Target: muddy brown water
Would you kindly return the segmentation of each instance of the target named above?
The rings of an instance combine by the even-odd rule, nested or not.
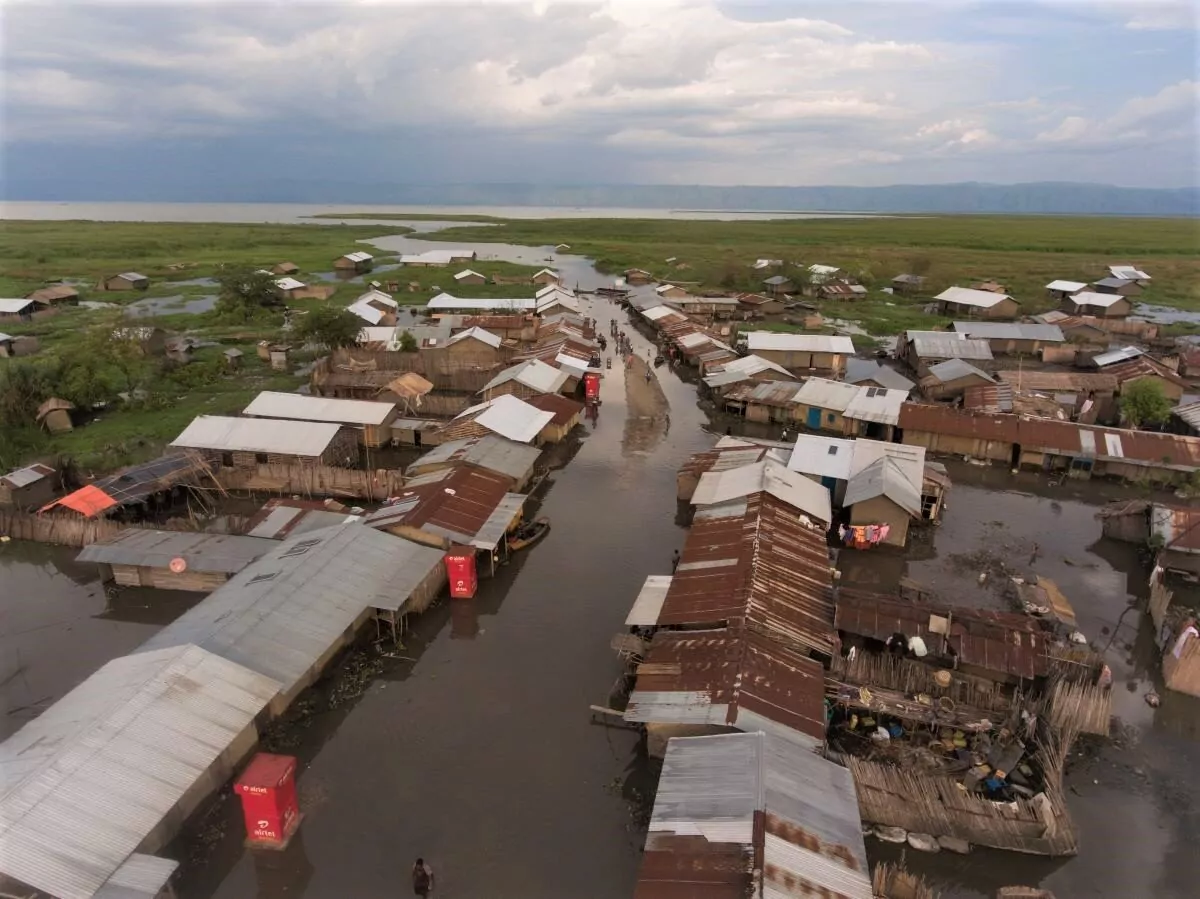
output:
[[[245,850],[239,810],[228,792],[167,851],[184,862],[178,887],[180,898],[385,897],[407,894],[407,867],[421,854],[437,869],[441,896],[584,899],[631,896],[644,836],[639,822],[653,796],[654,774],[634,732],[592,724],[588,705],[605,703],[620,669],[609,646],[646,574],[663,574],[686,532],[675,524],[675,470],[687,455],[710,446],[727,421],[710,424],[698,405],[695,387],[664,366],[653,372],[670,408],[666,416],[630,415],[622,366],[615,362],[602,381],[599,417],[582,425],[582,439],[556,451],[557,468],[534,510],[553,521],[549,536],[482,584],[475,600],[442,602],[416,621],[403,646],[361,675],[357,654],[301,702],[307,719],[270,735],[300,759],[299,788],[305,819],[291,847],[280,853]],[[1090,482],[1051,487],[1041,478],[951,463],[953,481],[945,522],[902,554],[879,550],[840,556],[847,582],[886,589],[907,575],[956,602],[1002,607],[1000,560],[1014,572],[1027,570],[1033,541],[1041,550],[1032,570],[1056,579],[1073,601],[1084,632],[1105,651],[1117,679],[1118,741],[1080,747],[1067,777],[1068,797],[1080,833],[1081,853],[1076,859],[1048,860],[983,850],[966,857],[905,853],[906,863],[930,877],[949,899],[989,896],[999,884],[1026,883],[1053,889],[1061,899],[1194,896],[1200,801],[1200,702],[1162,691],[1163,704],[1152,710],[1142,697],[1155,683],[1152,642],[1131,602],[1144,595],[1146,571],[1130,547],[1102,539],[1094,513],[1105,497],[1130,493]],[[131,650],[195,599],[191,594],[142,596],[112,616],[94,574],[71,566],[72,550],[0,546],[4,648],[18,647],[36,666],[6,684],[8,708],[63,693],[109,658]],[[480,252],[513,261],[554,263],[568,284],[586,289],[611,283],[583,259],[531,248],[478,245]],[[651,345],[622,311],[604,299],[586,299],[584,314],[619,321],[642,359]],[[436,243],[389,237],[378,244],[397,251],[433,249]],[[871,859],[899,858],[898,849],[868,839]],[[993,572],[981,588],[977,562]]]

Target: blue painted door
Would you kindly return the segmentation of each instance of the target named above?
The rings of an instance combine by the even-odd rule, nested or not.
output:
[[[820,429],[821,419],[821,410],[818,408],[810,408],[807,413],[806,423],[809,428],[816,429]]]

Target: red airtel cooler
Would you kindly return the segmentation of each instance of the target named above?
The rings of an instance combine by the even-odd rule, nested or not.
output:
[[[585,391],[585,395],[588,400],[593,400],[599,398],[600,380],[600,375],[597,373],[589,373],[584,374]]]
[[[477,588],[476,553],[472,547],[457,547],[446,552],[445,561],[449,582],[450,594],[452,598],[474,598]]]
[[[246,844],[253,847],[281,849],[285,847],[301,821],[302,816],[298,808],[295,785],[296,757],[264,753],[258,753],[235,784],[235,791],[241,796],[246,830]]]

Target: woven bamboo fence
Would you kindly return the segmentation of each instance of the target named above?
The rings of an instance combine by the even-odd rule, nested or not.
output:
[[[873,893],[882,899],[938,899],[938,893],[921,877],[899,866],[888,863],[878,863],[873,870],[872,885]]]
[[[379,501],[399,493],[403,483],[402,471],[383,469],[372,471],[308,465],[281,464],[265,464],[243,469],[223,469],[220,476],[223,488],[233,490],[243,490],[312,497],[317,496],[340,497]]]
[[[208,522],[197,519],[176,518],[160,522],[127,523],[100,518],[94,519],[49,515],[40,516],[0,509],[0,534],[18,540],[77,547],[81,547],[113,539],[124,530],[133,529],[197,532],[205,530]],[[241,534],[245,532],[249,518],[241,516],[224,516],[226,533]]]
[[[1019,799],[1013,802],[997,802],[963,791],[957,781],[945,776],[913,774],[906,770],[850,757],[848,761],[854,779],[862,819],[868,822],[900,827],[912,832],[959,838],[978,845],[1027,853],[1054,856],[1074,855],[1077,851],[1074,829],[1062,798],[1055,790],[1049,789],[1029,800]]]
[[[948,697],[957,705],[963,705],[987,711],[1006,713],[1012,708],[1013,699],[998,688],[994,682],[953,671],[950,687],[940,687],[934,679],[935,669],[909,659],[898,658],[893,655],[859,652],[853,661],[838,657],[834,660],[832,671],[837,678],[849,683],[880,687],[908,694],[924,693],[934,698]]]

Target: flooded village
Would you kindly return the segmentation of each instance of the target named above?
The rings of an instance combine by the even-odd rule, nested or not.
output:
[[[79,897],[389,896],[406,889],[411,858],[427,858],[445,895],[510,897],[1185,897],[1197,892],[1191,848],[1200,831],[1200,636],[1193,617],[1200,602],[1200,358],[1131,313],[1154,275],[1117,260],[1091,282],[1050,282],[1058,311],[1029,317],[999,283],[956,285],[926,298],[931,312],[955,318],[951,330],[902,330],[888,349],[823,318],[817,300],[843,301],[847,322],[864,287],[833,265],[745,259],[761,276],[761,293],[728,295],[640,268],[605,275],[571,249],[386,237],[347,248],[329,267],[364,288],[348,309],[362,322],[358,344],[319,353],[300,392],[264,390],[236,414],[195,416],[158,458],[66,486],[50,464],[33,463],[0,476],[5,700],[0,878],[5,895]],[[406,269],[441,268],[446,288],[421,307],[404,302]],[[321,281],[280,260],[261,260],[286,302]],[[288,369],[298,346],[286,334],[257,348],[261,366]],[[49,402],[38,414],[47,429],[85,426],[66,404]],[[887,294],[927,297],[919,275],[896,273]],[[474,270],[497,258],[530,271],[493,277]],[[138,289],[130,271],[105,290]],[[240,349],[222,364],[245,371]]]

